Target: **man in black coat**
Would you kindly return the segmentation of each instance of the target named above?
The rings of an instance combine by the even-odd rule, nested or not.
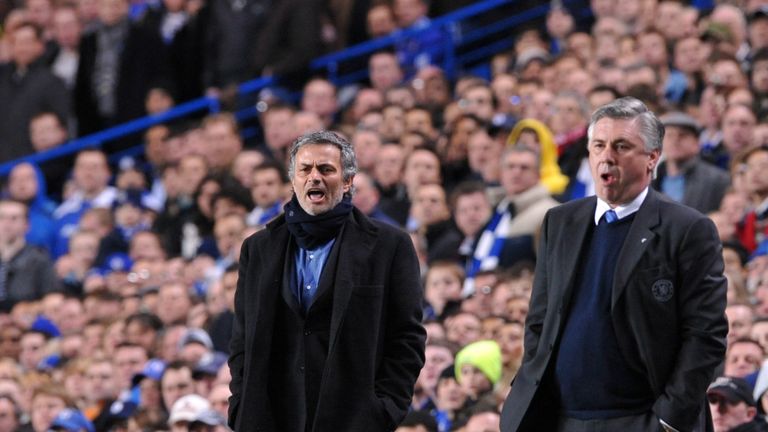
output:
[[[236,431],[392,431],[408,410],[415,382],[424,361],[425,332],[420,323],[422,294],[419,285],[418,261],[409,237],[403,232],[386,224],[368,219],[351,205],[352,181],[357,168],[351,144],[334,133],[322,131],[300,137],[291,148],[289,172],[295,194],[283,214],[244,242],[241,254],[229,364],[232,375],[229,424]]]
[[[80,45],[80,60],[75,87],[75,108],[78,121],[78,136],[86,135],[145,115],[145,99],[149,89],[166,85],[169,74],[163,43],[159,36],[150,29],[131,22],[128,17],[128,0],[99,0],[102,4],[99,10],[100,25],[97,30],[82,37]]]
[[[648,187],[661,150],[665,127],[637,98],[622,98],[602,107],[593,114],[589,130],[589,162],[598,195],[550,209],[543,225],[531,301],[526,326],[524,359],[503,409],[501,428],[502,432],[551,430],[696,431],[712,429],[706,402],[706,390],[716,368],[724,359],[727,324],[725,317],[726,291],[720,242],[713,222],[692,209],[667,200]]]
[[[47,252],[26,242],[25,235],[29,227],[28,207],[22,202],[10,200],[0,200],[0,312],[9,312],[15,304],[24,301],[33,301],[41,299],[50,292],[61,291],[61,287]]]
[[[61,118],[66,119],[69,114],[70,97],[64,83],[52,73],[42,58],[44,47],[42,29],[31,23],[22,23],[10,35],[12,61],[0,66],[0,135],[2,142],[0,149],[0,162],[12,160],[35,152],[30,140],[29,123],[34,116],[44,111],[53,112]]]
[[[226,0],[207,2],[203,25],[204,61],[203,83],[206,87],[212,89],[222,89],[256,77],[253,73],[253,61],[251,53],[255,44],[258,40],[260,34],[267,24],[267,19],[272,9],[277,7],[276,1],[268,0]]]

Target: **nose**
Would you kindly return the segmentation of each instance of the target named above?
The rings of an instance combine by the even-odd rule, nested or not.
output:
[[[616,153],[614,148],[612,146],[608,145],[607,145],[601,153],[601,155],[605,161],[613,161],[615,157]]]
[[[723,414],[725,414],[728,410],[727,402],[726,404],[725,401],[723,401],[717,404],[717,412],[722,415]]]
[[[314,183],[319,183],[320,181],[320,173],[318,169],[313,167],[308,176],[308,179]]]

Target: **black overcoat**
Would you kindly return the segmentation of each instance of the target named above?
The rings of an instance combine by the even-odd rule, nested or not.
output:
[[[355,208],[345,224],[332,253],[321,277],[321,288],[327,272],[331,272],[332,294],[326,357],[321,359],[307,358],[307,365],[296,365],[295,376],[300,377],[319,362],[323,364],[314,419],[307,419],[306,431],[392,431],[408,410],[415,382],[424,361],[425,332],[421,323],[422,291],[420,287],[418,262],[410,239],[402,230],[367,218]],[[287,379],[279,386],[271,375],[277,371],[282,375],[287,365],[278,363],[285,353],[272,352],[275,346],[286,347],[285,339],[296,338],[276,331],[286,329],[284,313],[291,313],[284,289],[287,249],[292,240],[282,215],[261,231],[246,239],[241,252],[239,278],[235,301],[235,318],[229,363],[232,375],[229,424],[236,431],[265,431],[294,432],[295,416],[302,416],[304,400],[286,404],[284,394],[302,394],[301,380]],[[311,338],[313,329],[307,326],[303,334]],[[317,350],[306,349],[308,356]]]

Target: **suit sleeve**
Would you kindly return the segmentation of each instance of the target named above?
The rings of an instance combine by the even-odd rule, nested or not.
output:
[[[679,273],[682,281],[678,309],[681,335],[676,364],[667,382],[665,390],[654,405],[654,411],[658,417],[677,430],[691,430],[695,425],[709,384],[713,378],[714,369],[723,361],[726,347],[727,322],[724,313],[726,302],[727,282],[723,275],[722,248],[714,224],[708,219],[702,217],[690,225],[677,252]]]
[[[244,355],[245,349],[244,330],[245,326],[244,321],[244,306],[246,270],[249,264],[249,242],[247,239],[241,249],[238,279],[234,302],[235,313],[230,344],[230,356],[228,362],[231,375],[230,387],[231,395],[229,400],[228,423],[232,430],[236,430],[237,413],[239,408],[243,382]]]
[[[93,70],[93,59],[95,55],[95,37],[92,33],[81,37],[79,48],[80,56],[73,93],[74,109],[77,120],[78,136],[82,136],[97,130],[96,112],[92,98],[91,85]]]
[[[396,424],[404,417],[410,404],[416,379],[424,363],[424,353],[426,333],[421,323],[422,315],[422,293],[419,276],[418,259],[409,238],[403,234],[399,239],[390,271],[391,276],[386,300],[388,313],[386,323],[384,352],[382,361],[377,373],[375,384],[375,392]]]
[[[533,358],[536,353],[547,310],[548,297],[547,288],[547,263],[550,252],[548,249],[548,239],[549,221],[551,212],[548,212],[545,216],[540,232],[540,236],[533,285],[529,307],[529,311],[527,315],[525,324],[524,347],[524,362]]]

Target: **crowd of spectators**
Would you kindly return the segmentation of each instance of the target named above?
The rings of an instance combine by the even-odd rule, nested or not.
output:
[[[258,77],[278,77],[282,85],[298,90],[306,80],[310,61],[324,53],[408,27],[429,27],[428,3],[421,0],[402,0],[383,6],[370,0],[328,2],[320,0],[295,1],[245,0],[210,1],[196,0],[1,0],[0,20],[3,24],[0,39],[0,99],[6,107],[0,120],[0,131],[5,145],[0,150],[0,162],[8,161],[33,152],[42,152],[73,138],[84,136],[144,115],[162,112],[177,104],[206,94],[227,100],[234,97],[237,84]],[[443,42],[441,32],[427,32],[427,37],[402,45],[399,54],[410,70],[430,63],[435,55],[428,51]],[[432,9],[437,13],[460,7],[464,2],[437,1]],[[132,143],[127,141],[107,145],[109,151],[121,149]]]
[[[595,23],[581,30],[573,12],[555,1],[541,28],[519,29],[513,50],[492,58],[489,77],[461,76],[452,82],[429,55],[437,35],[370,55],[367,82],[341,88],[321,76],[300,80],[301,100],[295,104],[277,88],[260,93],[259,136],[244,140],[234,116],[224,111],[198,121],[154,126],[144,133],[145,155],[110,165],[103,150],[91,149],[42,165],[16,164],[5,183],[0,201],[0,432],[20,430],[46,431],[51,425],[66,430],[225,430],[229,378],[226,364],[241,241],[279,215],[290,193],[285,155],[294,138],[312,130],[331,129],[348,137],[355,149],[360,172],[355,178],[353,203],[367,215],[408,230],[417,251],[423,275],[426,362],[415,389],[411,412],[397,431],[498,431],[498,408],[523,357],[523,337],[540,223],[549,207],[594,193],[586,150],[588,117],[595,108],[623,94],[638,97],[658,113],[666,127],[663,156],[653,188],[712,217],[720,233],[728,283],[728,353],[720,375],[747,379],[746,384],[714,381],[710,398],[716,429],[730,418],[757,420],[768,410],[768,367],[764,367],[768,343],[768,2],[755,0],[719,4],[707,12],[678,1],[591,1]],[[286,1],[265,10],[257,0],[209,1],[163,0],[161,5],[123,0],[76,1],[27,0],[19,8],[0,0],[5,21],[0,53],[0,102],[1,161],[54,147],[71,137],[143,114],[163,111],[176,102],[205,93],[224,95],[231,84],[259,75],[301,76],[301,65],[324,50],[409,27],[429,25],[427,2],[406,0],[350,7],[358,2],[330,2],[348,15],[314,3]],[[368,30],[354,29],[364,15]]]

